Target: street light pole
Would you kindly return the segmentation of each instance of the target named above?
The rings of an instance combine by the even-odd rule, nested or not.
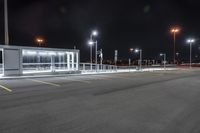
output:
[[[94,41],[89,41],[89,45],[91,46],[91,50],[90,48],[91,52],[90,50],[91,54],[92,55],[92,44],[93,46],[95,42],[95,59],[96,71],[97,69],[97,57],[98,53],[97,48],[97,41],[93,42]],[[92,68],[92,57],[91,55],[91,70]]]
[[[89,43],[90,47],[90,56],[91,68],[92,71],[92,62],[93,64],[92,59],[92,45],[95,43],[96,43],[95,53],[95,57],[96,69],[97,67],[97,41],[95,42],[93,40],[93,36],[97,36],[98,34],[99,33],[95,30],[91,32],[93,33],[90,34],[90,39]]]
[[[92,62],[93,64],[92,59],[92,47],[94,43],[93,41],[92,43],[91,39],[88,43],[90,46],[90,63],[91,61],[90,66],[91,71],[92,69]]]
[[[92,45],[90,45],[90,57],[91,67],[91,71],[92,69],[92,62],[93,64],[92,59]]]
[[[98,49],[97,46],[97,41],[93,42],[95,43],[95,58],[96,68],[97,66],[97,54],[98,56],[97,49]]]
[[[166,68],[166,54],[164,54],[164,71]]]
[[[190,68],[191,70],[192,62],[192,42],[190,42]]]
[[[189,43],[190,47],[190,70],[192,67],[192,43],[196,42],[195,41],[194,39],[189,39],[188,38],[187,43]]]
[[[142,70],[142,50],[140,48],[140,70]]]
[[[176,33],[180,32],[179,31],[179,28],[172,28],[171,31],[173,34],[173,39],[174,43],[173,41],[174,44],[173,57],[174,55],[173,59],[174,65],[176,62]]]
[[[164,57],[164,63],[163,61],[164,67],[164,71],[166,68],[166,54],[164,53],[165,54],[161,54],[159,55]]]
[[[5,45],[9,45],[9,39],[8,26],[8,11],[7,0],[4,0],[4,27],[5,41]]]
[[[91,64],[90,65],[92,71],[92,62],[93,64],[92,59],[92,43],[90,46],[90,62]],[[90,36],[90,40],[92,41],[92,33]]]
[[[176,32],[174,30],[173,35],[174,33],[173,39],[174,37],[174,54],[173,52],[174,56],[174,65],[176,62],[176,54],[175,56],[176,50],[176,44],[175,46],[176,42]]]
[[[138,61],[139,63],[140,70],[142,70],[142,49],[135,49],[135,53],[138,53],[139,51],[140,56],[140,60]],[[134,50],[132,49],[131,47],[130,51]]]
[[[103,65],[102,67],[103,61],[103,52],[101,48],[100,51],[100,60],[101,58],[100,63],[101,69],[102,71]]]

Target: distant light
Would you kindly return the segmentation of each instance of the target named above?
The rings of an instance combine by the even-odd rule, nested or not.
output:
[[[36,40],[35,40],[38,46],[42,46],[44,44],[45,40],[41,37],[36,37]]]
[[[180,29],[178,28],[172,28],[171,31],[172,33],[176,33],[180,31]]]
[[[194,43],[196,41],[193,39],[189,39],[188,38],[187,43]]]
[[[41,39],[37,39],[37,42],[41,42],[40,43],[44,41]]]
[[[44,39],[40,38],[36,38],[36,42],[41,43],[45,42],[44,41]]]
[[[161,56],[165,55],[161,53],[160,56]]]
[[[98,35],[98,31],[94,30],[92,33],[93,36],[97,36]]]
[[[88,41],[89,46],[90,45],[93,45],[94,43],[94,42],[90,40],[91,41]]]
[[[130,52],[134,51],[134,49],[132,48],[130,48]]]
[[[135,49],[135,53],[138,53],[140,50],[139,49]]]

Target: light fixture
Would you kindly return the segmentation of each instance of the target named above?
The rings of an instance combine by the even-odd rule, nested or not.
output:
[[[97,30],[94,30],[92,33],[93,36],[97,36],[98,34]]]
[[[135,53],[138,53],[140,50],[139,49],[135,49]]]
[[[94,42],[90,40],[91,41],[88,41],[89,46],[90,45],[93,45],[94,43]]]

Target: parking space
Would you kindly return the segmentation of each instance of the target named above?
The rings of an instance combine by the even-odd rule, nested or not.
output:
[[[54,88],[58,89],[67,87],[68,85],[80,83],[83,84],[91,84],[96,81],[103,80],[112,80],[112,76],[106,75],[87,75],[81,76],[83,75],[79,75],[75,76],[65,76],[53,77],[35,78],[14,79],[10,80],[0,80],[0,94],[4,94],[6,92],[12,93],[19,92],[27,91],[32,90],[42,90],[45,88],[51,89]]]
[[[32,133],[39,132],[47,133],[62,132],[74,132],[78,133],[85,132],[97,132],[99,131],[112,133],[116,133],[116,131],[125,132],[131,131],[152,132],[163,131],[171,133],[171,129],[175,129],[175,133],[186,126],[188,132],[191,132],[194,128],[198,130],[199,122],[199,102],[200,88],[199,90],[200,71],[177,72],[175,75],[173,71],[171,72],[155,72],[108,74],[86,75],[80,75],[56,77],[30,78],[24,79],[0,80],[0,133],[19,132],[28,132]],[[189,127],[188,128],[187,124],[195,126]],[[179,126],[179,130],[176,126],[178,122]],[[184,131],[185,130],[180,130],[180,133]],[[158,128],[154,127],[158,124]],[[136,126],[133,126],[133,122]]]

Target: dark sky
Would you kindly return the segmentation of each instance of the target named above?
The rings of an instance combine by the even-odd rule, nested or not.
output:
[[[172,34],[169,32],[171,26],[177,25],[181,28],[181,32],[177,36],[177,51],[180,52],[180,56],[184,57],[188,57],[189,48],[185,42],[185,39],[190,36],[198,39],[200,31],[200,4],[199,0],[122,0],[124,1],[116,0],[39,0],[8,0],[9,16],[9,27],[10,43],[14,45],[36,46],[34,40],[36,36],[41,36],[45,38],[47,47],[68,48],[73,48],[75,44],[77,48],[81,50],[81,60],[89,59],[89,48],[87,44],[91,30],[96,28],[99,32],[99,36],[97,38],[99,43],[98,47],[103,49],[105,58],[109,59],[109,58],[113,59],[115,49],[119,49],[119,58],[128,58],[130,55],[128,49],[131,47],[138,47],[143,49],[144,58],[157,58],[160,52],[166,52],[168,56],[172,56],[173,46]],[[1,0],[0,5],[0,43],[4,43],[3,12],[3,0]],[[200,43],[197,39],[196,45],[194,47],[194,55],[198,55],[200,51],[197,49]]]

